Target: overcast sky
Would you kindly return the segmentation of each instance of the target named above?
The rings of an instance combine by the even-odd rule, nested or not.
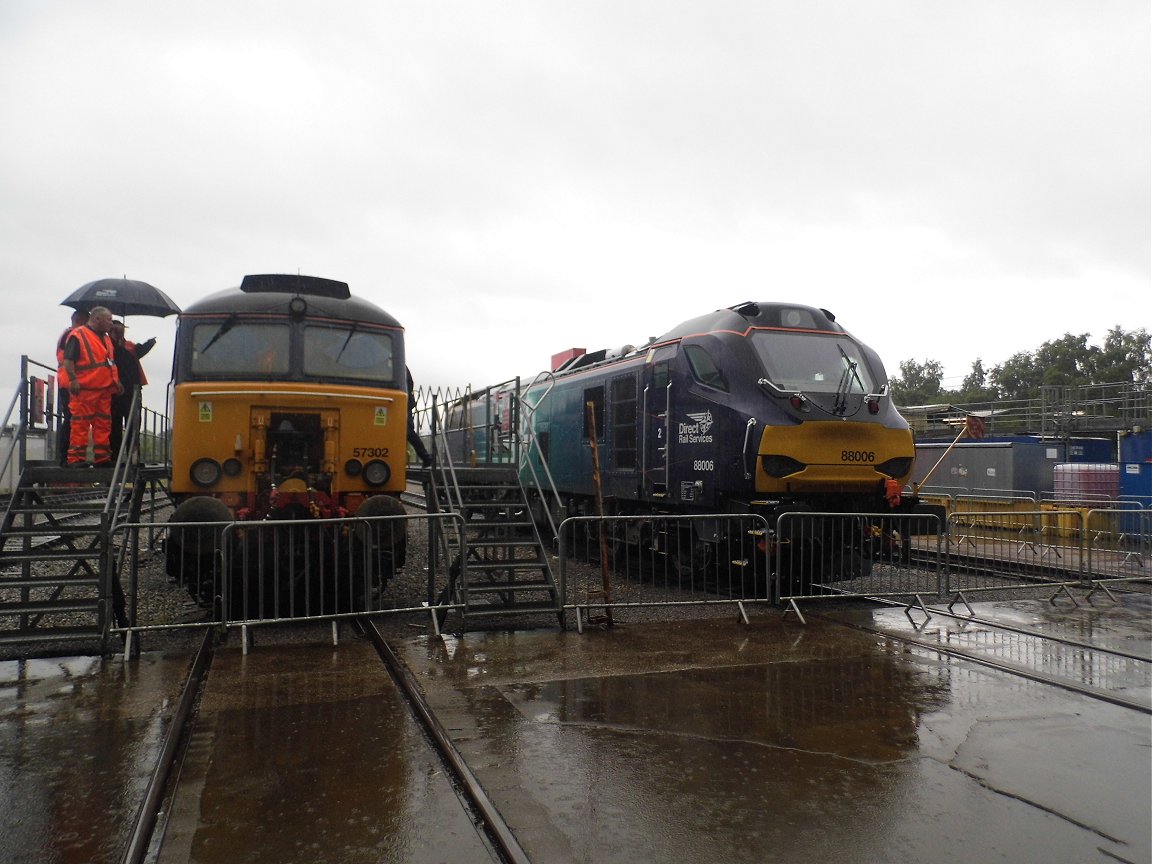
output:
[[[1101,342],[1110,327],[1152,328],[1150,289],[1150,16],[1148,0],[983,0],[674,2],[385,2],[123,2],[0,0],[0,365],[14,387],[21,353],[48,361],[69,312],[58,303],[83,282],[123,275],[153,283],[183,306],[258,272],[297,272],[337,279],[394,314],[407,328],[409,362],[420,384],[485,385],[543,369],[558,350],[639,344],[687,318],[749,299],[796,301],[831,309],[846,328],[877,349],[894,376],[902,360],[940,360],[949,386],[957,386],[978,356],[987,368],[1071,331]],[[130,337],[161,339],[146,366],[159,399],[170,370],[173,320],[130,318]]]

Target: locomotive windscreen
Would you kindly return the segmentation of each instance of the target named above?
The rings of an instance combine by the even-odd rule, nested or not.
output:
[[[875,382],[858,346],[841,334],[827,335],[768,330],[757,330],[751,334],[750,341],[757,353],[770,380],[779,388],[804,392],[857,393],[865,394],[875,392]]]
[[[223,322],[197,324],[193,330],[191,371],[193,375],[206,378],[254,375],[265,377],[271,375],[288,375],[290,334],[288,324],[254,323],[231,320]]]
[[[392,335],[379,330],[367,331],[348,327],[310,326],[304,329],[304,373],[307,377],[352,379],[392,382],[394,373]]]

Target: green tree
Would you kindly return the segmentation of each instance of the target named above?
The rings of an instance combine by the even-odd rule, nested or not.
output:
[[[1130,383],[1152,387],[1152,335],[1144,328],[1129,332],[1116,325],[1107,333],[1102,346],[1089,344],[1090,335],[1066,333],[1058,339],[1047,341],[1034,350],[1018,352],[988,371],[979,357],[957,391],[941,389],[942,369],[940,362],[907,360],[900,364],[900,375],[889,382],[896,404],[907,406],[944,402],[970,404],[1000,400],[1022,400],[1039,398],[1042,386],[1068,386]]]
[[[935,360],[925,360],[922,364],[912,359],[900,363],[900,376],[890,380],[890,388],[894,402],[899,405],[921,405],[940,401],[945,396],[941,386],[943,374],[942,364]]]
[[[1089,334],[1074,335],[1069,333],[1059,339],[1043,343],[1034,355],[1034,363],[1039,368],[1042,385],[1069,386],[1092,383],[1091,372],[1100,349],[1088,344]]]
[[[988,374],[984,368],[982,358],[977,358],[972,365],[971,371],[964,379],[960,390],[952,401],[956,401],[967,404],[993,401],[998,397],[994,388],[989,383]]]
[[[1107,333],[1102,347],[1094,357],[1094,365],[1090,372],[1091,382],[1100,384],[1130,382],[1141,384],[1152,384],[1152,337],[1144,328],[1127,333],[1117,325]]]
[[[1007,400],[1026,399],[1036,395],[1042,382],[1043,371],[1036,365],[1033,354],[1026,352],[1019,352],[993,368],[990,374],[990,381],[999,399]]]

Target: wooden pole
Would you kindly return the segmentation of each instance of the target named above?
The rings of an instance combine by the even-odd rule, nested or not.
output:
[[[611,604],[611,573],[608,556],[608,548],[603,518],[604,514],[603,508],[601,474],[597,438],[594,402],[588,401],[586,407],[593,466],[593,475],[595,495],[596,514],[599,518],[599,540],[602,582],[601,591],[604,604]],[[611,605],[604,605],[604,617],[608,626],[613,625]]]
[[[917,494],[955,446],[966,434],[975,439],[983,437],[985,428],[984,423],[980,418],[970,415],[965,418],[965,423],[956,437],[933,466],[922,479],[919,483],[914,484],[914,489]]]

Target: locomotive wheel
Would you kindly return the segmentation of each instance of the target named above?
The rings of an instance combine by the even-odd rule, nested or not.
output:
[[[407,542],[405,521],[398,520],[356,525],[355,539],[352,543],[350,569],[352,576],[352,611],[363,611],[371,606],[374,594],[383,591],[388,582],[405,563]],[[404,516],[406,511],[397,498],[378,494],[364,501],[355,513],[356,517]]]
[[[208,496],[194,496],[183,501],[170,516],[165,545],[165,562],[167,575],[183,587],[200,606],[210,607],[221,590],[218,566],[222,540],[222,528],[216,525],[199,528],[194,523],[230,522],[233,518],[230,510],[220,501]],[[177,527],[184,522],[188,527]]]

